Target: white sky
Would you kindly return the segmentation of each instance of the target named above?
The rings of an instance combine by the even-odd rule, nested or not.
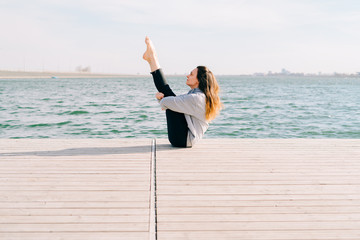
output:
[[[91,66],[93,72],[99,72],[133,74],[147,74],[150,70],[141,57],[145,49],[144,38],[148,34],[155,44],[163,70],[169,74],[186,74],[198,65],[208,65],[215,74],[245,74],[257,72],[280,72],[283,67],[292,72],[323,73],[341,72],[348,73],[360,72],[360,1],[352,0],[229,0],[167,0],[31,0],[1,0],[0,5],[0,70],[29,70],[74,71],[77,66]]]

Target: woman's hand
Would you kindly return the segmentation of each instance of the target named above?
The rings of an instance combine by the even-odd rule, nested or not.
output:
[[[156,93],[156,97],[159,101],[160,100],[164,98],[164,94],[160,92]]]

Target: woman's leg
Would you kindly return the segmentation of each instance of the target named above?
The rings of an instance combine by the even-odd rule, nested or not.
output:
[[[168,134],[168,138],[171,144],[176,147],[186,147],[187,143],[188,127],[185,117],[183,113],[175,112],[167,108],[166,113],[167,124]]]
[[[187,122],[183,113],[175,112],[167,108],[166,114],[168,133],[168,137],[170,142],[173,146],[180,147],[186,147],[188,130]],[[176,96],[167,83],[165,78],[161,69],[157,69],[157,70],[151,73],[153,77],[155,85],[158,91],[163,93],[165,97],[170,96]]]
[[[175,96],[175,95],[167,83],[164,76],[159,63],[154,46],[151,40],[147,37],[146,36],[145,42],[147,46],[146,52],[144,54],[142,58],[148,62],[151,70],[151,73],[153,77],[155,85],[158,91],[162,93],[166,96]]]
[[[167,108],[166,114],[168,134],[168,138],[170,142],[173,146],[180,147],[186,147],[188,130],[187,122],[183,113],[175,112]],[[157,70],[151,73],[153,77],[155,85],[158,91],[163,93],[165,97],[170,96],[176,96],[167,83],[165,78],[161,69],[157,69]]]
[[[158,69],[152,72],[151,73],[153,77],[154,83],[158,91],[164,94],[164,97],[171,96],[176,96],[174,92],[171,89],[166,80],[162,71],[162,69]]]
[[[186,147],[187,142],[188,128],[187,123],[185,117],[183,113],[175,112],[167,108],[166,114],[168,133],[168,138],[171,144],[176,147]],[[154,83],[158,91],[163,93],[165,97],[170,96],[176,96],[167,83],[163,73],[160,67],[155,51],[155,49],[150,39],[147,36],[145,41],[147,45],[147,49],[143,56],[144,59],[149,63],[151,71],[154,81]]]

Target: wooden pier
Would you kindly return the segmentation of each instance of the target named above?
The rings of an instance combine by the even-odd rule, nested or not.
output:
[[[166,139],[156,140],[156,145],[149,139],[0,139],[0,240],[87,239],[102,240],[123,239],[260,239],[264,240],[287,239],[295,240],[314,239],[330,240],[337,239],[360,240],[360,140],[344,139],[204,139],[191,149],[172,148]]]

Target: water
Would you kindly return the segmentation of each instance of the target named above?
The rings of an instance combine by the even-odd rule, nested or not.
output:
[[[167,138],[165,116],[154,96],[156,91],[150,77],[140,77],[109,79],[0,79],[0,138]],[[222,90],[221,97],[225,108],[218,117],[211,124],[209,129],[205,135],[206,138],[360,138],[360,78],[312,77],[290,77],[286,76],[268,77],[219,76],[218,80]],[[177,94],[185,93],[189,90],[185,83],[186,77],[168,77],[168,81]]]

